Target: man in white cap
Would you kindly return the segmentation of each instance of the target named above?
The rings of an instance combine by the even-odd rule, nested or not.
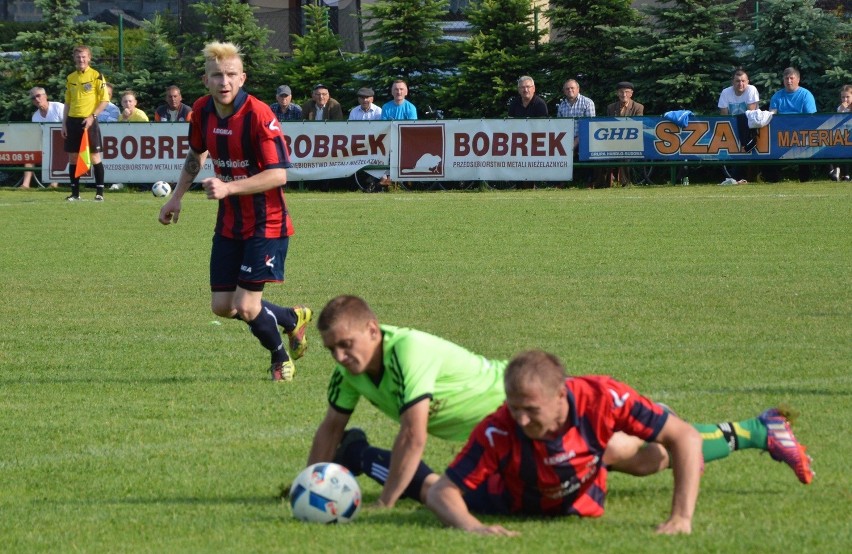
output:
[[[269,105],[277,118],[279,122],[290,121],[298,121],[303,119],[302,110],[298,105],[292,103],[292,94],[289,85],[282,85],[277,88],[276,95],[276,102]]]
[[[367,87],[363,87],[358,90],[357,94],[359,105],[351,109],[349,115],[348,120],[352,121],[371,120],[380,120],[382,117],[382,109],[373,103],[374,97],[374,89]]]

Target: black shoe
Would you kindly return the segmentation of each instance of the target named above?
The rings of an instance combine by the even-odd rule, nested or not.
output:
[[[355,464],[347,463],[346,453],[351,445],[361,442],[368,444],[365,432],[359,428],[352,428],[345,431],[341,440],[336,450],[332,461],[347,468],[356,476],[363,473],[359,463],[358,467],[352,467]]]

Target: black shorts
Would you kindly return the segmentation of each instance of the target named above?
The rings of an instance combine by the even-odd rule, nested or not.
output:
[[[66,153],[75,153],[79,151],[83,133],[84,118],[72,117],[67,117],[66,130],[67,134],[64,145],[64,149]],[[89,141],[89,152],[98,153],[102,151],[102,138],[97,119],[95,119],[90,127],[88,131]]]
[[[210,260],[210,285],[213,292],[236,290],[236,286],[251,291],[262,291],[266,282],[282,282],[284,278],[284,269],[289,241],[288,237],[272,239],[257,237],[246,239],[230,239],[214,234]]]

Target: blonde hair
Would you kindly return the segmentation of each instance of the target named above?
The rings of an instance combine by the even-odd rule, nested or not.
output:
[[[242,60],[239,46],[231,42],[221,42],[216,41],[206,44],[202,52],[206,62],[220,62],[224,60],[235,58]]]
[[[320,313],[317,324],[317,329],[322,333],[326,332],[340,321],[345,320],[351,322],[365,323],[369,321],[378,321],[375,314],[364,299],[360,297],[352,295],[341,295],[329,301]]]

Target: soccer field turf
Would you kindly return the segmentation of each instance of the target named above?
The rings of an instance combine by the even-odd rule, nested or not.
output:
[[[365,296],[383,322],[423,329],[497,359],[534,346],[556,352],[574,374],[611,374],[697,423],[744,419],[782,401],[802,412],[793,428],[814,457],[815,483],[801,486],[790,469],[753,450],[706,466],[691,536],[657,537],[652,529],[667,517],[671,495],[671,472],[645,478],[611,475],[606,515],[599,520],[487,518],[523,533],[520,538],[477,537],[443,528],[430,512],[408,500],[391,511],[364,510],[352,525],[325,527],[297,523],[276,495],[303,468],[314,430],[326,411],[325,389],[332,364],[313,325],[307,332],[311,346],[291,384],[267,381],[268,356],[242,323],[217,319],[209,310],[208,258],[216,205],[197,192],[187,195],[179,223],[165,228],[155,221],[163,200],[141,192],[107,193],[106,202],[63,202],[66,192],[0,190],[0,288],[3,297],[0,372],[0,552],[547,552],[847,552],[852,544],[849,428],[852,423],[852,301],[852,186],[825,182],[806,184],[447,193],[342,194],[288,193],[296,231],[287,259],[287,283],[267,287],[265,296],[279,304],[306,303],[318,312],[329,298],[345,292]],[[352,418],[377,445],[390,446],[397,427],[364,401]],[[461,446],[431,438],[424,459],[441,471]],[[378,498],[379,486],[360,476],[367,506]]]

